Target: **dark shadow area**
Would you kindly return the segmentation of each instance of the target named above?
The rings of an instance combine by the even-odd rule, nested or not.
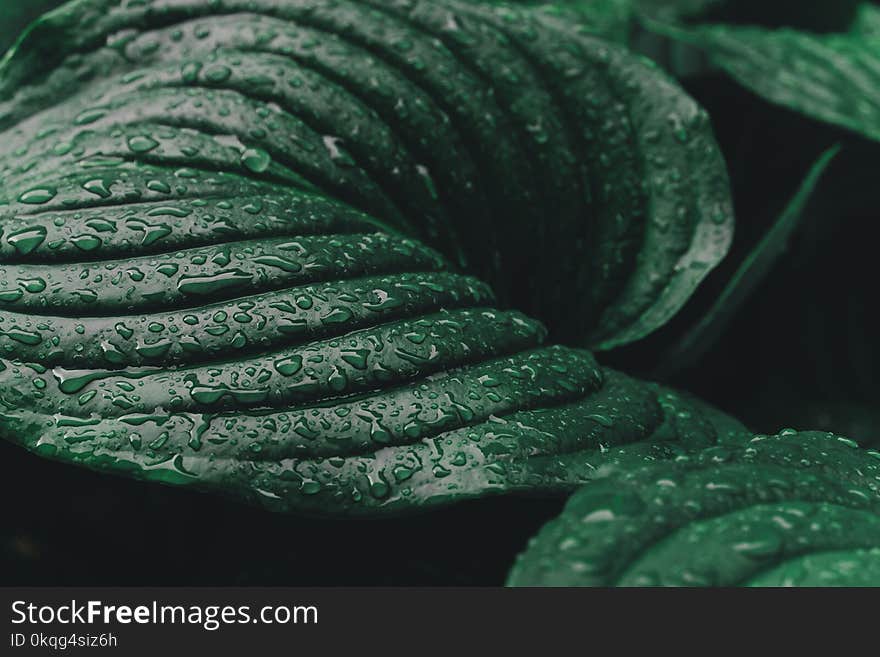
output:
[[[4,475],[0,480],[0,496],[4,501],[4,523],[0,539],[0,575],[4,585],[290,585],[311,586],[501,585],[513,561],[539,527],[560,512],[563,499],[488,498],[408,517],[328,520],[277,514],[196,492],[135,482],[41,459],[7,443],[0,443]]]

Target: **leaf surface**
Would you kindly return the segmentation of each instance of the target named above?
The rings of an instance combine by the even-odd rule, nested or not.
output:
[[[845,128],[875,140],[880,139],[880,40],[877,34],[877,9],[867,6],[860,13],[851,31],[847,33],[818,34],[786,28],[775,29],[747,26],[712,24],[684,27],[652,22],[651,28],[681,41],[692,44],[704,50],[711,60],[741,84],[768,101],[825,122]]]
[[[324,513],[407,509],[497,492],[570,490],[608,460],[661,458],[743,435],[738,423],[688,398],[601,368],[588,351],[547,344],[543,324],[500,306],[487,284],[457,271],[442,254],[403,233],[417,235],[482,266],[526,239],[528,257],[548,256],[563,238],[594,235],[595,247],[567,250],[541,264],[606,272],[578,287],[606,310],[608,336],[641,331],[669,312],[725,246],[730,227],[724,175],[703,114],[673,84],[619,51],[531,13],[486,10],[452,2],[236,2],[79,0],[45,17],[31,29],[1,67],[0,244],[0,430],[5,437],[46,456],[143,479],[212,490],[279,509]],[[584,195],[595,184],[606,189],[601,213],[590,216]],[[503,266],[482,270],[499,281]],[[679,113],[658,116],[653,105]]]
[[[638,468],[607,468],[604,478],[595,481],[571,497],[560,517],[545,526],[519,559],[508,580],[514,586],[612,586],[879,585],[880,565],[876,548],[880,535],[880,453],[860,449],[851,441],[830,434],[786,432],[774,437],[758,436],[745,446],[711,448],[692,456]]]
[[[662,73],[612,44],[584,34],[569,21],[539,11],[444,0],[440,2],[221,0],[161,0],[133,4],[110,0],[77,0],[38,22],[0,69],[0,125],[16,158],[6,184],[10,194],[26,193],[40,178],[97,155],[160,165],[242,172],[264,181],[298,186],[346,203],[432,245],[493,287],[501,304],[540,318],[562,340],[605,349],[636,340],[668,321],[728,249],[733,223],[726,172],[705,113]]]

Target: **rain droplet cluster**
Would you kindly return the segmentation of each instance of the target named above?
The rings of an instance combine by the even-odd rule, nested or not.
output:
[[[859,449],[855,442],[831,434],[784,431],[778,436],[756,436],[747,444],[717,446],[671,460],[639,467],[614,467],[571,498],[561,516],[544,527],[519,559],[508,583],[523,586],[877,586],[880,581],[880,514],[880,452]]]
[[[18,167],[3,176],[31,181],[20,188],[22,203],[73,202],[65,189],[34,182],[63,163],[86,168],[133,161],[240,174],[321,191],[424,240],[492,286],[502,303],[543,319],[563,341],[604,348],[638,339],[667,321],[726,252],[732,235],[733,217],[725,168],[705,113],[671,81],[648,64],[554,16],[530,10],[449,0],[147,0],[90,0],[29,37],[6,68],[0,128],[20,124],[7,135],[7,147],[20,152]],[[96,170],[86,188],[99,197],[111,192]],[[161,222],[147,220],[141,229],[155,236]],[[51,55],[38,48],[46,40],[60,45]],[[174,183],[161,177],[152,182],[157,190]],[[94,239],[82,239],[82,248],[94,248]]]

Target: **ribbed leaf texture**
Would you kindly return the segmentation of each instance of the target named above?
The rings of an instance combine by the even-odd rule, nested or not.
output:
[[[726,172],[705,113],[663,74],[612,44],[583,34],[578,26],[540,11],[458,2],[278,0],[158,0],[128,4],[117,0],[79,0],[43,18],[11,54],[0,72],[0,129],[5,131],[12,166],[6,185],[13,198],[37,188],[55,189],[54,203],[72,203],[54,181],[64,168],[86,160],[95,176],[115,177],[107,161],[222,170],[242,177],[310,190],[349,204],[427,242],[494,287],[502,303],[541,318],[564,341],[605,348],[636,340],[668,321],[725,253],[732,235],[732,216]]]
[[[601,368],[585,350],[546,345],[543,324],[498,303],[487,285],[457,271],[447,260],[454,254],[525,304],[571,324],[573,333],[612,343],[633,339],[667,319],[726,248],[732,226],[724,172],[704,114],[664,77],[621,51],[533,13],[447,2],[79,0],[45,17],[19,43],[0,68],[2,235],[0,242],[0,432],[43,455],[145,479],[212,490],[282,509],[323,513],[406,509],[496,492],[570,490],[607,462],[651,460],[741,437],[741,425],[691,399]],[[437,244],[445,256],[408,236],[405,232]]]
[[[607,468],[604,478],[585,487],[571,498],[561,516],[544,527],[520,557],[508,580],[513,586],[880,586],[880,466],[880,453],[859,449],[854,442],[830,434],[785,432],[774,437],[756,436],[745,447],[716,447],[691,456],[639,468]]]

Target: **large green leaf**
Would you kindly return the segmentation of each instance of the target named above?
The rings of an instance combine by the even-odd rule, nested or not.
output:
[[[519,559],[508,580],[515,586],[738,585],[880,585],[880,453],[862,450],[851,441],[830,434],[785,432],[776,437],[758,436],[742,448],[715,447],[693,456],[639,468],[606,468],[605,477],[583,488],[571,498],[560,517],[545,526]]]
[[[759,27],[715,24],[684,27],[653,23],[653,29],[703,49],[713,62],[750,90],[768,100],[816,119],[846,128],[873,139],[880,139],[880,41],[877,31],[877,8],[866,5],[849,33],[820,34],[789,29],[768,29]]]
[[[0,124],[16,157],[7,185],[17,191],[99,151],[131,160],[237,170],[250,166],[252,177],[304,187],[334,197],[425,240],[493,286],[502,304],[541,317],[561,339],[608,348],[637,339],[668,321],[727,250],[733,227],[726,173],[705,113],[663,74],[611,44],[583,34],[569,21],[538,11],[443,0],[439,2],[178,0],[123,4],[117,0],[80,0],[60,9],[36,25],[0,70]],[[135,154],[123,139],[140,135],[158,143]],[[160,130],[182,130],[191,156],[182,151],[184,137],[162,139]],[[111,144],[114,126],[126,133]],[[36,135],[54,129],[52,136],[37,142]]]
[[[545,345],[544,326],[517,311],[499,310],[488,286],[453,270],[441,255],[399,231],[422,235],[478,264],[512,256],[515,240],[530,238],[529,254],[546,258],[537,268],[608,266],[610,279],[577,281],[585,295],[602,287],[611,303],[597,327],[620,339],[656,325],[724,250],[731,229],[725,179],[702,113],[671,83],[610,47],[528,14],[495,13],[453,3],[107,1],[83,0],[61,8],[35,25],[0,69],[2,237],[0,241],[0,429],[4,437],[46,456],[145,479],[212,490],[284,509],[324,512],[404,509],[495,492],[569,490],[605,462],[653,460],[744,436],[740,424],[688,398],[599,367],[588,351]],[[593,216],[581,196],[597,185],[605,190]],[[594,235],[597,241],[563,251],[560,238]]]

